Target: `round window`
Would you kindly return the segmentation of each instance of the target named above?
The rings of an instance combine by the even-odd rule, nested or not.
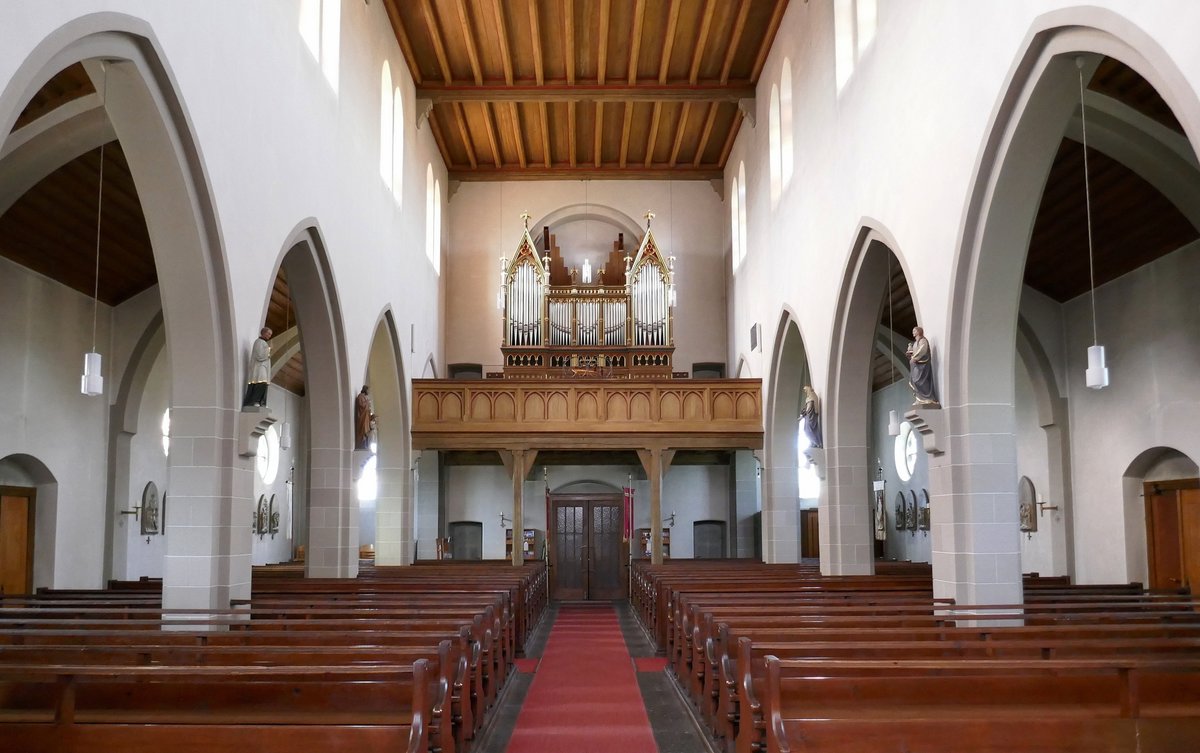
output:
[[[894,452],[895,462],[898,475],[903,482],[909,481],[915,471],[918,454],[918,437],[912,424],[906,421],[901,423],[899,435],[895,438]]]
[[[270,426],[259,439],[256,463],[256,468],[263,483],[270,484],[274,482],[277,476],[279,459],[279,434],[274,426]]]

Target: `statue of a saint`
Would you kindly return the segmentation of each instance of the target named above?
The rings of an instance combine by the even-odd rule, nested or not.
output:
[[[940,407],[936,395],[930,345],[923,332],[923,328],[918,326],[913,329],[914,340],[905,352],[909,359],[910,374],[909,383],[914,395],[914,406]]]
[[[876,541],[885,541],[887,537],[886,526],[886,511],[882,492],[877,494],[874,510],[874,537]]]
[[[823,443],[820,422],[819,404],[817,396],[812,387],[807,385],[803,387],[804,403],[800,415],[803,421],[804,431],[810,442],[810,446],[816,448],[823,448]]]
[[[142,499],[140,525],[141,535],[151,535],[159,533],[159,497],[156,485],[151,480],[144,489]]]
[[[1021,499],[1019,506],[1020,530],[1024,532],[1032,532],[1037,530],[1034,514],[1034,502],[1030,499]]]
[[[261,407],[266,405],[267,392],[270,379],[270,362],[271,352],[270,339],[273,333],[271,329],[263,326],[251,349],[250,364],[248,381],[243,402],[243,407]]]
[[[355,449],[365,450],[370,448],[370,438],[376,422],[376,416],[373,412],[373,408],[369,394],[369,387],[364,384],[355,402]]]

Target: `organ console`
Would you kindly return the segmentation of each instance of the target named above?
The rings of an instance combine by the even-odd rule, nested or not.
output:
[[[675,301],[674,256],[664,256],[649,227],[654,215],[648,212],[645,234],[634,256],[627,255],[621,233],[608,259],[599,269],[593,285],[589,259],[585,264],[584,281],[580,281],[577,269],[567,269],[550,228],[543,228],[543,251],[540,256],[528,226],[529,214],[524,214],[525,230],[513,258],[501,260],[501,287],[497,299],[503,314],[502,352],[505,378],[609,377],[614,378],[671,378],[674,347],[673,320]]]

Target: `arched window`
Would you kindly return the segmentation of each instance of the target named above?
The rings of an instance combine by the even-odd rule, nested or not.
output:
[[[169,457],[170,433],[170,409],[168,408],[163,413],[161,421],[162,446],[164,455]]]
[[[730,192],[731,220],[731,268],[736,271],[741,261],[740,228],[740,203],[739,181],[735,176]]]
[[[781,166],[782,162],[780,154],[781,150],[780,139],[780,110],[779,91],[777,85],[772,85],[770,97],[769,118],[769,160],[770,192],[772,207],[776,205],[780,197],[782,185]]]
[[[384,60],[381,76],[380,123],[380,144],[379,165],[380,175],[387,187],[391,189],[393,185],[393,170],[394,110],[392,78],[389,64]]]
[[[792,80],[790,59],[784,58],[780,80],[780,125],[781,147],[781,176],[782,190],[786,190],[790,183],[794,167],[794,137]]]
[[[393,196],[397,206],[402,206],[403,194],[404,135],[405,124],[403,98],[399,88],[395,88],[393,92],[393,112],[392,167],[392,180],[391,184]]]
[[[440,273],[439,264],[440,227],[440,182],[435,180],[431,162],[427,167],[426,235],[426,253],[436,273]]]
[[[797,466],[798,498],[807,500],[818,499],[820,495],[820,479],[818,475],[816,466],[809,458],[806,452],[811,446],[811,440],[804,429],[803,420],[801,420],[798,428],[797,451]]]
[[[433,257],[434,272],[440,274],[440,261],[442,250],[442,243],[441,239],[442,231],[441,207],[442,203],[440,185],[440,180],[435,180],[434,187],[434,225],[433,234],[434,238]]]
[[[747,226],[747,196],[746,179],[744,162],[739,162],[738,188],[739,194],[739,238],[742,260],[748,255]]]

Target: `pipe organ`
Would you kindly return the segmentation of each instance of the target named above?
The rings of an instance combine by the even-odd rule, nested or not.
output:
[[[600,267],[597,283],[579,282],[577,270],[567,268],[549,228],[543,228],[543,252],[540,256],[527,224],[521,241],[511,260],[502,258],[501,281],[498,302],[503,313],[502,350],[504,357],[503,377],[558,377],[669,378],[673,376],[674,257],[664,256],[650,229],[651,213],[647,213],[647,230],[634,256],[625,251],[624,234],[620,234],[605,264]]]

